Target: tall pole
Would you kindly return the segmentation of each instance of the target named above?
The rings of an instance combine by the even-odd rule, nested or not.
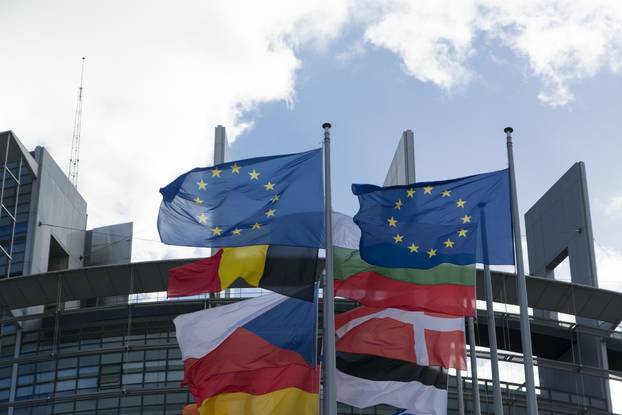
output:
[[[324,196],[325,244],[326,248],[325,269],[325,278],[323,294],[323,307],[324,329],[323,335],[324,345],[324,415],[337,415],[336,394],[336,383],[335,379],[336,365],[334,308],[333,252],[332,241],[332,213],[331,190],[330,155],[330,123],[324,123],[322,126],[324,130]]]
[[[473,317],[467,317],[468,332],[471,364],[472,382],[473,415],[481,415],[480,397],[478,376],[477,369],[477,357],[475,341],[474,321]]]
[[[487,320],[490,354],[493,389],[493,406],[495,415],[503,415],[503,405],[500,382],[497,345],[496,330],[496,326],[493,302],[493,296],[491,275],[488,263],[488,247],[486,221],[485,211],[480,208],[481,216],[482,245],[484,254],[484,281],[487,310]]]
[[[460,370],[457,370],[456,373],[457,388],[458,402],[458,415],[465,415],[464,405],[463,384],[462,374]]]
[[[517,293],[520,309],[520,321],[521,341],[524,365],[527,405],[527,411],[528,415],[537,415],[538,411],[533,368],[533,361],[527,296],[526,281],[524,273],[523,257],[521,239],[520,222],[518,208],[512,141],[513,127],[507,127],[503,130],[506,134],[508,161],[509,165],[511,206],[515,249],[516,255],[517,287]]]

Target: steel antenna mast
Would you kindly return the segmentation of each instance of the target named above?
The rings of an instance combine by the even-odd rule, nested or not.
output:
[[[81,124],[83,91],[83,81],[85,57],[82,57],[80,82],[77,99],[74,122],[72,144],[68,176],[71,183],[77,188],[78,186],[79,149],[80,149]]]

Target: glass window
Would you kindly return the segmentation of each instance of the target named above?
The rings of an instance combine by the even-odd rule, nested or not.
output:
[[[134,351],[127,353],[124,361],[127,362],[142,362],[144,359],[144,352],[142,351]]]
[[[65,359],[62,359],[58,360],[58,369],[72,368],[76,367],[78,363],[77,358],[69,358]]]
[[[16,394],[17,398],[22,398],[29,397],[32,395],[33,391],[33,387],[31,386],[25,386],[27,387],[23,387],[17,388],[17,392]]]
[[[163,372],[149,372],[145,373],[145,383],[161,382],[165,382],[165,378],[166,372],[162,371]]]
[[[166,395],[166,400],[167,404],[174,403],[182,404],[186,404],[188,402],[188,398],[187,393],[170,393]]]
[[[123,396],[125,397],[121,397],[121,406],[123,407],[140,406],[141,404],[141,396]]]
[[[146,405],[153,405],[157,404],[160,405],[164,404],[164,395],[162,394],[155,394],[153,395],[145,395],[143,398],[143,404]]]
[[[55,361],[48,361],[44,362],[39,362],[37,365],[37,372],[50,371],[56,370],[55,369]]]
[[[99,368],[96,366],[92,366],[90,367],[80,367],[79,370],[79,377],[97,376],[99,372]]]
[[[35,387],[35,394],[39,395],[40,394],[50,394],[53,390],[53,383],[49,382],[51,383],[47,383],[37,384]]]
[[[76,411],[94,411],[96,407],[96,401],[94,400],[78,400],[80,401],[76,401],[76,408],[75,406]]]
[[[143,362],[135,362],[133,363],[124,363],[123,365],[123,369],[128,372],[140,370],[141,372],[143,368]]]
[[[59,370],[57,374],[57,377],[60,379],[72,377],[75,377],[77,373],[77,370],[74,368],[70,368],[72,369],[67,369]]]
[[[55,374],[56,373],[52,371],[49,371],[45,372],[41,372],[36,374],[36,381],[39,382],[46,382],[54,379]]]
[[[126,374],[122,376],[122,380],[123,384],[138,384],[142,383],[143,379],[143,374],[141,373],[137,373],[133,374]]]
[[[166,380],[171,381],[182,381],[184,377],[184,372],[182,371],[169,371],[167,374],[168,379]]]
[[[33,364],[21,364],[23,365],[19,365],[19,367],[18,374],[21,375],[26,374],[30,374],[35,372],[35,365]]]
[[[99,363],[99,355],[91,355],[87,356],[84,356],[80,357],[80,366],[91,366],[98,365]]]
[[[105,399],[99,399],[98,402],[98,409],[102,409],[115,408],[118,406],[118,398],[109,398]]]
[[[146,355],[145,360],[162,360],[166,359],[166,350],[148,350],[147,352],[146,350]]]
[[[93,378],[78,379],[78,389],[97,388],[97,378],[93,377]]]
[[[18,385],[22,385],[31,384],[34,382],[34,375],[21,375],[23,376],[19,376],[17,381]]]
[[[66,391],[75,389],[76,382],[75,379],[73,380],[68,380],[57,382],[56,383],[56,390],[57,392],[62,391]]]
[[[142,414],[145,415],[162,415],[164,409],[160,406],[144,406]]]
[[[70,413],[73,412],[73,402],[65,402],[63,403],[56,403],[54,407],[54,414]]]
[[[102,356],[101,363],[103,364],[116,363],[120,363],[122,357],[121,353],[110,353],[108,354],[103,354]]]

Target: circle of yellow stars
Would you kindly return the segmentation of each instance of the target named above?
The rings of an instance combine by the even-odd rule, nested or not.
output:
[[[443,243],[445,250],[450,250],[454,248],[457,238],[467,238],[469,235],[469,229],[461,228],[456,232],[455,238],[449,237]],[[421,247],[414,242],[406,246],[410,253],[416,254],[421,252],[426,254],[428,258],[432,258],[438,254],[438,248],[431,248],[426,251],[421,251]],[[387,220],[387,227],[396,229],[399,222],[394,216],[390,216]],[[392,237],[395,244],[406,244],[403,234],[397,233]],[[418,189],[409,187],[406,191],[406,199],[414,199]],[[458,198],[455,202],[456,209],[465,209],[468,201]],[[459,218],[461,224],[470,224],[473,216],[465,214]],[[439,192],[441,198],[451,198],[453,190],[445,189]],[[398,198],[393,206],[394,210],[400,211],[404,205],[402,198]],[[423,186],[423,195],[433,195],[434,186]]]
[[[277,193],[276,184],[269,180],[261,185],[269,192],[274,193],[269,202],[274,205],[281,199],[281,195]],[[241,235],[245,231],[251,231],[260,230],[265,223],[256,222],[246,229],[236,227],[230,231],[230,235],[235,236]],[[254,168],[247,172],[250,181],[261,183],[261,173]],[[211,178],[221,178],[225,170],[216,166],[208,171],[208,176],[211,172]],[[229,166],[231,175],[238,175],[242,174],[242,166],[235,163]],[[196,218],[197,222],[202,225],[207,225],[208,221],[208,217],[205,212],[201,212]],[[277,210],[275,207],[271,207],[264,213],[266,221],[275,217]],[[222,236],[224,231],[220,226],[210,227],[212,237]],[[196,183],[198,191],[207,191],[208,183],[202,178]],[[201,205],[205,202],[198,194],[192,201],[197,205]]]

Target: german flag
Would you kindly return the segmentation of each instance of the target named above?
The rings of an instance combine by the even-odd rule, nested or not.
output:
[[[217,292],[230,287],[243,286],[264,288],[287,296],[313,302],[313,285],[317,278],[317,248],[311,248],[269,245],[250,246],[220,249],[214,256],[185,265],[170,270],[167,293],[168,297],[177,297]]]

